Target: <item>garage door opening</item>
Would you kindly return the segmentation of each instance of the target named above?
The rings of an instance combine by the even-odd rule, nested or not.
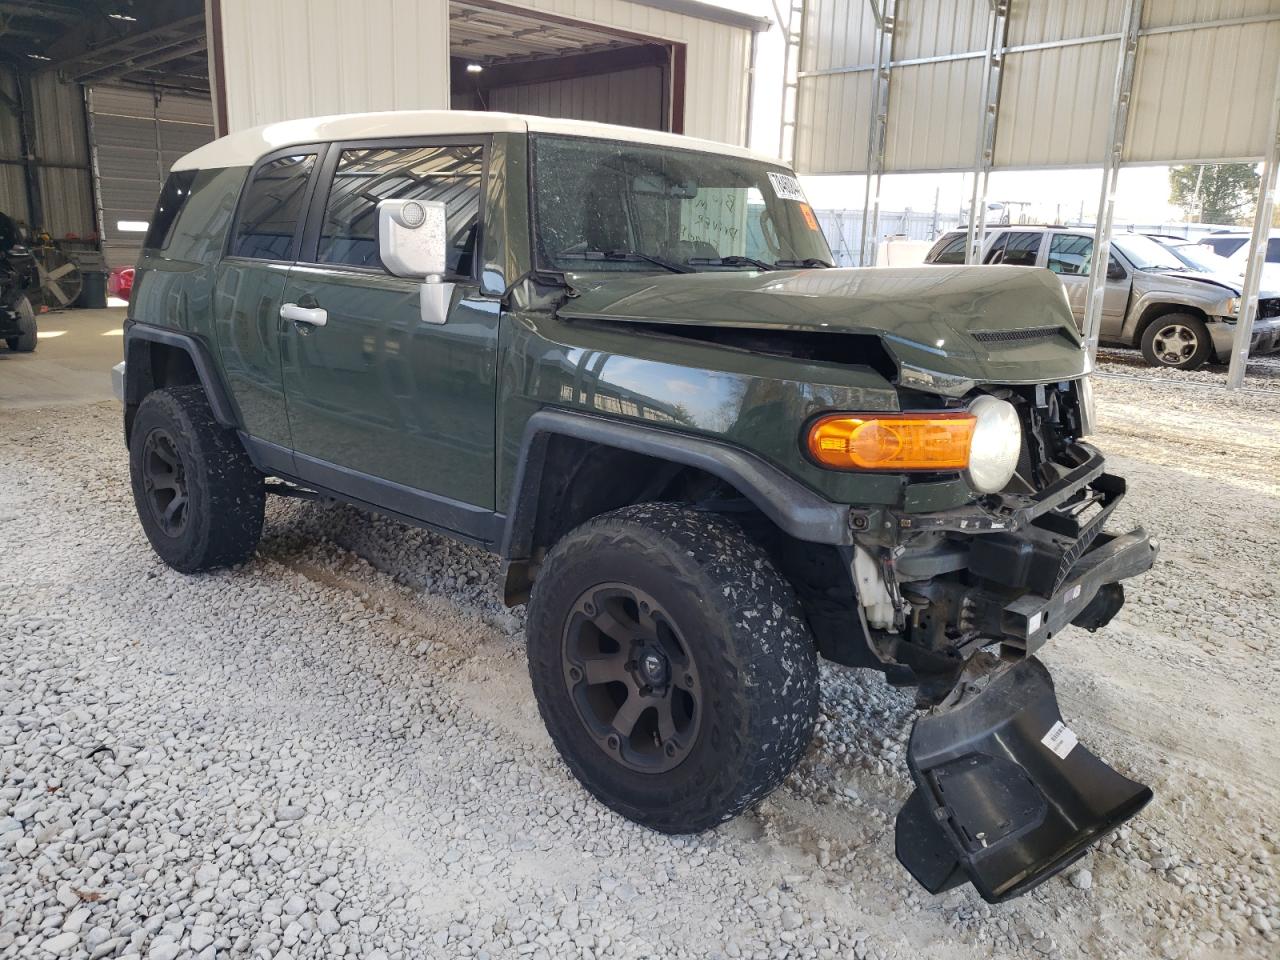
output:
[[[455,109],[488,110],[604,122],[683,133],[685,45],[483,0],[452,0],[449,12],[450,36],[451,106]]]

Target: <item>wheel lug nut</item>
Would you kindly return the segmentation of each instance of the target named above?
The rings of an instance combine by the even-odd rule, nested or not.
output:
[[[676,749],[674,743],[669,742],[665,745],[664,750],[665,754],[669,757],[675,756]]]
[[[610,749],[617,750],[620,743],[619,738],[615,735],[610,735],[607,739],[607,743]]]
[[[581,679],[582,675],[580,670],[575,667],[571,667],[569,671],[570,676],[572,680],[577,681]]]

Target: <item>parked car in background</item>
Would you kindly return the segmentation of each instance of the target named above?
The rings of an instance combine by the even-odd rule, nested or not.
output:
[[[1262,289],[1275,289],[1280,286],[1280,232],[1273,231],[1267,242],[1262,279]],[[1251,243],[1245,243],[1227,258],[1227,273],[1234,278],[1243,278],[1246,269]]]
[[[118,267],[111,270],[108,280],[107,289],[108,296],[117,298],[128,302],[131,296],[135,272],[135,267]]]
[[[1194,270],[1161,244],[1141,234],[1114,235],[1103,301],[1100,340],[1105,343],[1140,349],[1149,364],[1194,370],[1212,358],[1225,362],[1230,354],[1240,302],[1241,285],[1238,277]],[[1082,327],[1094,244],[1092,228],[1020,225],[991,230],[983,247],[982,263],[1044,267],[1057,274],[1065,289],[1077,324]],[[1251,353],[1258,356],[1280,352],[1280,292],[1269,284],[1261,297],[1251,341]],[[940,238],[925,260],[929,264],[963,262],[964,232],[952,231]]]

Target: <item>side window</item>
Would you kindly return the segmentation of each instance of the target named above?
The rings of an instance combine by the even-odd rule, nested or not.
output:
[[[231,219],[245,179],[245,169],[232,167],[213,170],[202,170],[194,179],[188,197],[170,233],[166,244],[168,257],[176,259],[204,263],[217,259],[224,246]]]
[[[308,153],[274,159],[260,167],[249,184],[244,195],[230,250],[230,256],[275,260],[291,260],[295,235],[298,229],[309,178],[315,165],[316,154]]]
[[[1089,274],[1093,243],[1093,238],[1062,233],[1053,233],[1050,245],[1047,264],[1048,269],[1060,275],[1075,276],[1085,276]]]
[[[1269,263],[1280,263],[1280,238],[1272,238],[1268,240],[1267,250],[1265,256],[1265,261]]]
[[[945,243],[930,262],[937,264],[963,264],[965,260],[965,247],[967,236],[963,233],[954,237]]]
[[[1041,241],[1042,234],[1035,232],[1018,232],[1009,234],[1002,262],[1006,264],[1018,266],[1035,266]]]
[[[341,151],[325,207],[317,254],[318,262],[367,267],[382,267],[377,247],[377,202],[386,199],[410,199],[445,202],[449,240],[448,266],[450,274],[472,276],[477,242],[484,149],[478,145],[443,145],[439,146],[348,149]]]
[[[1011,236],[1006,232],[1000,234],[994,241],[983,262],[986,264],[999,264],[1004,262],[1004,257],[1006,246]]]
[[[170,174],[163,187],[144,240],[144,248],[160,250],[167,248],[179,213],[190,196],[197,174],[197,170],[185,170]]]

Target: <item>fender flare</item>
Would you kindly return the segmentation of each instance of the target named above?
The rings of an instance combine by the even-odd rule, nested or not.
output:
[[[499,554],[508,562],[527,560],[530,556],[547,442],[554,436],[571,437],[700,469],[732,485],[783,531],[801,541],[846,546],[853,542],[848,506],[829,501],[800,481],[756,455],[719,441],[646,425],[554,409],[543,409],[530,416],[524,431],[507,513],[508,518]]]
[[[149,364],[145,367],[136,351],[145,343],[157,343],[183,350],[190,358],[216,420],[221,426],[237,430],[240,426],[239,412],[221,376],[207,344],[199,337],[172,329],[136,321],[126,325],[124,351],[126,361],[124,395],[126,407],[140,404],[147,386],[142,376],[130,373],[146,369],[150,375]]]

